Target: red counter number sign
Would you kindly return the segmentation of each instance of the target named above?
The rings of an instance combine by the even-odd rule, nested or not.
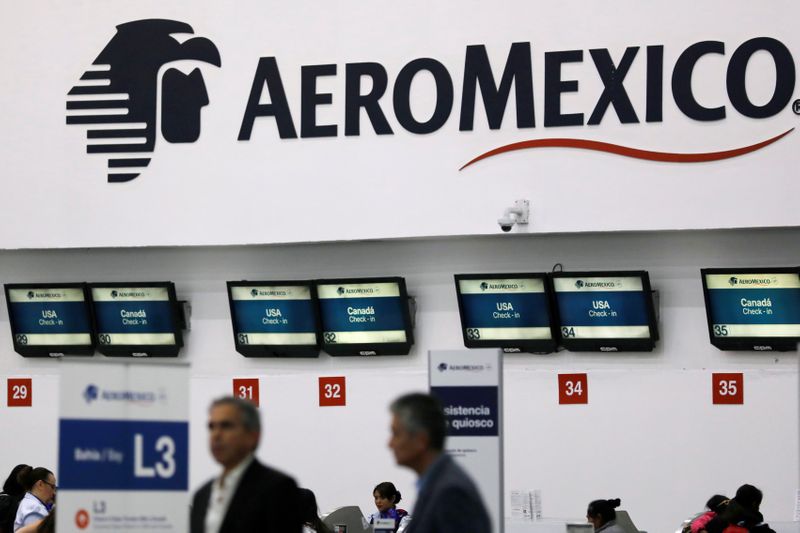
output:
[[[346,406],[346,381],[344,376],[338,376],[336,377],[319,377],[319,406]]]
[[[7,405],[10,407],[32,407],[32,378],[9,378],[7,381]]]
[[[712,392],[713,404],[744,404],[744,384],[743,373],[712,373]]]
[[[588,379],[585,373],[578,374],[558,374],[559,396],[559,404],[588,404]]]
[[[234,397],[251,401],[253,403],[257,406],[259,406],[259,378],[233,378],[233,393]]]

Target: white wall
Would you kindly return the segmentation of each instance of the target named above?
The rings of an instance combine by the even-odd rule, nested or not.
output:
[[[426,355],[428,349],[458,348],[462,345],[452,274],[460,272],[547,271],[558,261],[568,270],[641,268],[649,270],[661,301],[661,342],[652,354],[581,354],[565,352],[545,356],[511,355],[505,357],[506,488],[541,488],[545,515],[581,518],[590,499],[620,496],[640,528],[653,532],[671,531],[716,491],[731,494],[740,483],[751,482],[765,490],[764,513],[772,521],[791,520],[798,479],[798,370],[796,354],[721,352],[709,345],[699,269],[708,266],[792,265],[800,263],[800,229],[525,236],[499,235],[491,237],[247,247],[0,251],[1,282],[172,280],[193,308],[192,325],[181,358],[192,362],[191,487],[197,486],[217,471],[205,447],[204,413],[209,399],[231,391],[231,377],[259,376],[265,433],[259,456],[295,475],[300,483],[316,490],[323,511],[354,503],[371,510],[371,489],[378,481],[393,480],[405,495],[404,507],[414,506],[413,475],[395,466],[386,444],[388,437],[387,403],[402,392],[427,388]],[[242,279],[336,277],[402,274],[417,302],[417,343],[408,357],[315,359],[307,360],[244,359],[234,351],[224,281]],[[5,304],[0,311],[0,395],[5,396],[5,377],[34,377],[34,408],[8,408],[0,402],[0,473],[19,462],[57,466],[58,362],[23,358],[13,352]],[[710,372],[722,370],[745,372],[745,405],[711,406]],[[589,373],[589,406],[557,406],[556,373],[583,370]],[[317,376],[347,376],[347,408],[317,408]]]
[[[800,41],[795,22],[800,14],[797,0],[772,0],[766,10],[747,0],[672,0],[668,2],[562,0],[557,2],[515,0],[501,4],[475,0],[374,2],[296,0],[281,8],[259,0],[240,0],[233,4],[211,0],[131,1],[74,0],[70,2],[16,2],[0,23],[0,58],[6,82],[0,84],[0,101],[8,111],[0,123],[0,186],[9,199],[0,210],[0,225],[15,229],[0,233],[0,248],[219,245],[493,234],[503,209],[520,197],[534,201],[531,233],[799,226],[797,168],[800,163],[798,130],[759,151],[741,157],[700,164],[661,163],[583,150],[553,148],[519,151],[484,160],[460,171],[461,166],[482,153],[519,141],[561,138],[600,141],[648,151],[690,154],[725,151],[757,144],[798,127],[798,117],[791,111],[796,89],[778,114],[764,119],[751,119],[734,110],[726,90],[726,71],[735,50],[747,40],[763,36],[784,42],[799,71]],[[180,67],[201,68],[210,102],[202,111],[201,137],[194,143],[169,143],[158,134],[150,165],[133,182],[107,184],[107,154],[87,154],[87,126],[65,124],[67,94],[112,38],[118,24],[153,18],[172,19],[191,25],[196,35],[210,39],[220,51],[221,68],[195,61]],[[490,129],[479,92],[472,131],[459,130],[466,46],[484,44],[498,85],[512,44],[530,43],[536,128],[517,127],[515,90],[511,92],[500,129]],[[301,68],[313,65],[336,65],[337,75],[318,77],[318,93],[331,94],[332,103],[317,106],[318,124],[338,125],[337,137],[281,139],[272,117],[257,118],[250,140],[237,140],[259,58],[275,56],[296,129],[301,121]],[[563,113],[583,113],[587,122],[605,87],[588,50],[605,48],[617,66],[628,47],[641,47],[623,81],[640,123],[622,124],[611,107],[598,125],[545,127],[546,52],[582,51],[584,61],[564,63],[562,80],[577,80],[580,90],[561,95]],[[403,67],[417,58],[434,58],[446,67],[454,84],[453,109],[443,127],[430,134],[413,134],[401,127],[392,104],[396,80]],[[394,135],[376,135],[362,111],[360,136],[344,136],[346,64],[373,61],[385,66],[389,84],[380,102]],[[676,105],[670,84],[677,59],[692,44],[712,40],[724,43],[725,54],[709,54],[698,61],[691,83],[700,104],[726,107],[725,119],[709,122],[690,119]],[[663,45],[663,121],[646,123],[647,46]],[[751,99],[760,106],[769,101],[775,90],[776,68],[769,54],[761,50],[748,62],[746,84]],[[415,79],[408,99],[417,121],[430,118],[437,98],[431,74],[422,71]],[[261,101],[274,101],[266,90]]]

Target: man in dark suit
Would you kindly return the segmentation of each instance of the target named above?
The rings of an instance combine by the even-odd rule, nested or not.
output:
[[[392,414],[390,447],[398,464],[413,469],[419,476],[417,501],[406,533],[491,533],[491,522],[481,497],[474,483],[455,461],[443,452],[446,429],[445,415],[439,402],[428,394],[409,394],[396,399],[390,406]]]
[[[280,472],[259,463],[253,456],[259,442],[261,428],[258,410],[252,403],[227,396],[212,403],[209,413],[210,450],[215,459],[223,468],[222,474],[204,485],[194,496],[190,519],[192,533],[301,533],[302,521],[300,517],[298,489],[293,479]]]

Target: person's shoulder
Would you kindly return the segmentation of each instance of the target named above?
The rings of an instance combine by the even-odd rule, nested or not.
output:
[[[264,464],[255,458],[246,471],[244,476],[262,483],[267,483],[271,485],[288,486],[296,487],[296,482],[291,476],[279,470]]]
[[[209,499],[214,479],[212,478],[205,483],[196,490],[194,494],[193,499],[196,503],[200,499],[204,498]]]

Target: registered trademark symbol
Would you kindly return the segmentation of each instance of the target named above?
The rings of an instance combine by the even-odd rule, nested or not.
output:
[[[792,107],[793,111],[796,115],[800,115],[800,99],[793,101],[793,105]]]

